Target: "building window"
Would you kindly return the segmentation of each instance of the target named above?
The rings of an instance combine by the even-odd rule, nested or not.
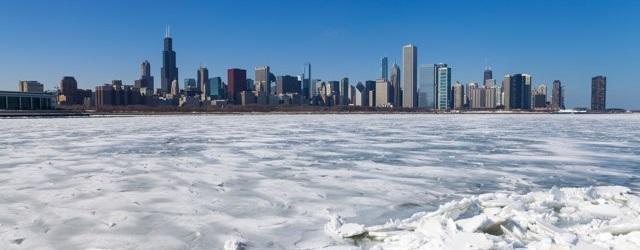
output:
[[[6,100],[7,102],[7,97],[5,96],[0,96],[0,109],[7,109],[7,105]]]
[[[8,102],[7,109],[14,110],[20,109],[19,108],[19,104],[18,97],[6,97],[8,98]]]
[[[20,97],[20,109],[23,110],[27,110],[31,109],[31,101],[29,97]]]

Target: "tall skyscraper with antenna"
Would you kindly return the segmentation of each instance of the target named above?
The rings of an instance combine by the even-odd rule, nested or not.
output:
[[[492,71],[490,66],[486,66],[484,71],[483,84],[487,85],[487,80],[489,80],[493,79],[493,76]]]
[[[161,88],[164,93],[169,93],[171,90],[171,84],[174,80],[178,81],[178,69],[176,65],[176,55],[175,51],[173,51],[171,34],[170,31],[170,27],[167,27],[165,36],[164,41],[163,60],[163,64],[161,70]]]

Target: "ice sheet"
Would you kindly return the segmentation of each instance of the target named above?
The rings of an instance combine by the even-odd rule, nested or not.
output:
[[[234,248],[261,249],[344,249],[366,247],[360,241],[328,234],[325,225],[339,215],[342,224],[369,226],[400,220],[418,212],[433,212],[444,204],[454,203],[486,193],[506,196],[486,200],[483,214],[499,213],[514,195],[544,194],[553,187],[623,186],[637,193],[640,189],[640,115],[412,115],[210,115],[0,120],[0,249],[215,249]],[[465,216],[464,221],[424,221],[443,225],[442,230],[461,230],[454,242],[464,244],[467,239],[476,246],[485,246],[493,237],[474,235],[475,230],[488,226],[487,218]],[[609,241],[619,234],[637,236],[635,225],[630,222],[599,227],[597,236]],[[625,213],[606,204],[593,204],[584,208],[595,220],[610,221]],[[357,226],[343,231],[357,235]],[[571,214],[571,205],[559,210]],[[416,241],[418,247],[429,243]]]

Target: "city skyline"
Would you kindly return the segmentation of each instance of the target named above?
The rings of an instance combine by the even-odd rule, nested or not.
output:
[[[221,46],[216,46],[216,40],[205,42],[194,39],[195,30],[187,25],[195,22],[185,22],[176,17],[186,13],[188,9],[178,8],[178,14],[160,22],[156,20],[143,21],[139,36],[122,33],[114,36],[114,27],[130,23],[126,20],[111,27],[102,22],[94,23],[96,30],[107,30],[110,36],[85,37],[76,42],[76,48],[69,45],[58,46],[58,50],[40,54],[35,60],[27,60],[33,67],[20,67],[24,58],[31,58],[26,50],[42,51],[48,46],[29,43],[12,47],[12,39],[0,47],[0,52],[8,56],[0,62],[7,71],[0,78],[0,88],[12,91],[20,80],[34,80],[44,84],[46,89],[53,89],[64,75],[74,76],[78,83],[78,87],[92,89],[97,86],[120,78],[125,85],[139,79],[139,65],[146,60],[151,63],[151,75],[156,78],[156,88],[159,84],[162,44],[158,43],[166,26],[171,24],[174,50],[178,52],[176,67],[180,70],[178,83],[187,78],[195,78],[198,65],[207,65],[210,77],[222,76],[226,83],[226,69],[239,68],[249,71],[247,77],[253,79],[253,68],[268,64],[276,75],[302,75],[304,63],[309,62],[314,65],[313,79],[336,80],[349,76],[351,85],[368,80],[377,80],[380,76],[380,58],[387,57],[390,62],[402,65],[402,55],[398,48],[411,43],[420,48],[417,60],[418,67],[441,62],[446,63],[452,68],[451,82],[481,82],[484,68],[491,65],[494,77],[499,81],[507,74],[527,73],[533,75],[533,87],[543,83],[551,87],[553,80],[561,80],[567,97],[565,102],[567,107],[590,107],[591,78],[597,75],[605,75],[610,80],[607,89],[607,107],[638,108],[633,94],[638,92],[630,73],[622,74],[633,69],[633,62],[620,66],[622,49],[630,52],[624,58],[632,58],[638,55],[637,48],[623,46],[614,53],[608,53],[605,47],[602,53],[593,53],[600,62],[594,62],[588,67],[580,67],[586,62],[551,56],[546,50],[537,60],[517,60],[527,56],[530,52],[522,51],[522,55],[516,54],[504,56],[501,50],[482,52],[471,43],[465,44],[470,48],[443,53],[442,45],[435,45],[423,36],[411,32],[380,45],[368,45],[355,50],[362,56],[342,55],[350,49],[339,48],[332,42],[323,47],[315,42],[300,41],[296,38],[285,48],[276,46],[272,53],[285,56],[279,57],[255,51],[273,48],[273,41],[259,43],[250,38],[246,41],[238,41],[235,49],[227,49],[229,33],[224,31],[217,32]],[[368,36],[347,34],[343,31],[369,24],[391,31],[392,27],[371,20],[355,22],[352,18],[342,18],[338,24],[350,23],[346,29],[337,28],[337,33],[327,32],[317,26],[325,21],[314,21],[312,29],[320,40],[345,36],[350,40],[359,40]],[[67,22],[67,26],[53,26],[43,37],[53,45],[60,44],[54,37],[66,42],[65,33],[81,25],[60,17],[52,22]],[[625,45],[638,37],[626,35],[624,23],[604,14],[610,24],[623,24],[616,28],[615,37],[623,38]],[[3,33],[12,36],[21,33],[17,28],[43,23],[39,16],[30,22],[20,23],[11,27],[3,27]],[[36,1],[8,5],[5,10],[25,8],[39,3],[36,12],[40,12],[48,3]],[[347,3],[347,8],[377,9],[391,5],[385,2],[376,4],[362,3],[357,7]],[[113,8],[118,7],[125,8],[127,13],[141,7],[116,2],[102,7]],[[409,2],[391,8],[406,10],[412,6],[422,6],[421,3]],[[598,4],[577,4],[581,10],[602,7]],[[549,16],[554,16],[568,3],[563,3],[554,11],[542,12]],[[562,44],[570,40],[561,36],[546,38]],[[504,2],[497,1],[489,4],[486,8],[498,8],[500,4],[510,6]],[[540,10],[539,4],[527,3],[517,4]],[[414,29],[425,21],[415,20],[410,26]],[[460,28],[446,31],[455,33],[469,30]],[[589,59],[589,54],[575,55],[583,59]],[[51,58],[61,59],[61,63],[57,64],[51,62]],[[594,47],[586,44],[579,46],[586,50]],[[448,46],[456,47],[457,42],[454,38]],[[346,48],[353,48],[357,43],[342,45]],[[221,19],[218,25],[231,23],[227,20]],[[239,49],[251,44],[246,53]],[[335,22],[328,22],[326,27],[335,27]],[[86,60],[76,60],[80,52]],[[101,60],[106,52],[111,60]],[[106,44],[114,42],[119,50]],[[293,2],[287,2],[293,7],[301,5]],[[223,7],[234,3],[217,3]],[[68,53],[70,58],[57,58]],[[500,36],[493,36],[498,45]],[[280,24],[284,21],[278,19],[272,22]],[[474,9],[470,8],[463,8],[464,13]],[[3,19],[14,15],[7,12]],[[102,12],[90,9],[87,13]],[[615,9],[611,6],[606,6],[611,12]],[[321,57],[309,51],[326,55]],[[551,45],[550,51],[559,50]],[[506,44],[514,46],[508,38]],[[137,40],[126,43],[121,40]],[[254,8],[247,8],[250,13]],[[277,6],[284,3],[273,3]],[[387,20],[391,25],[395,22]],[[600,31],[597,27],[592,31]],[[335,6],[336,2],[328,4]]]

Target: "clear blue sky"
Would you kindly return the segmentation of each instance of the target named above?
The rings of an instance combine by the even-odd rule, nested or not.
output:
[[[317,0],[277,1],[169,1],[163,0],[109,1],[87,0],[41,1],[3,1],[0,5],[0,89],[15,90],[18,80],[38,80],[51,90],[65,74],[75,76],[81,87],[88,88],[117,78],[129,83],[138,77],[140,63],[147,58],[151,63],[158,87],[164,26],[171,25],[181,79],[195,76],[199,63],[207,65],[213,75],[226,76],[226,68],[237,67],[248,69],[252,79],[254,66],[270,65],[275,74],[301,74],[303,62],[312,62],[314,78],[332,80],[347,76],[354,82],[377,78],[379,74],[379,59],[383,56],[389,57],[390,62],[401,62],[401,47],[409,42],[418,46],[418,64],[447,63],[453,66],[453,79],[464,83],[481,80],[485,62],[491,66],[498,81],[507,73],[531,73],[535,84],[545,83],[549,86],[554,79],[561,79],[566,86],[568,107],[589,105],[590,78],[601,73],[608,77],[608,107],[640,108],[640,81],[637,76],[640,66],[640,1],[631,0],[521,1],[506,0],[440,1]]]

